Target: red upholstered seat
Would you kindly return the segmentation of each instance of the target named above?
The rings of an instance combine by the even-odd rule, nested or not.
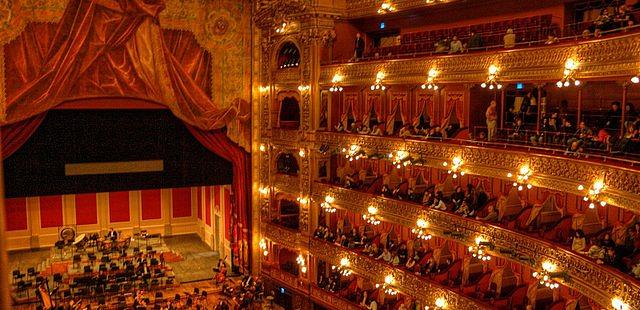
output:
[[[474,297],[479,293],[484,293],[488,290],[492,272],[493,271],[489,270],[481,275],[476,281],[463,285],[461,288],[462,293],[467,296]]]
[[[544,232],[543,237],[544,239],[559,243],[566,243],[571,233],[572,217],[566,216],[551,227],[548,231]]]
[[[432,275],[432,280],[435,282],[442,283],[445,281],[450,279],[450,273],[452,272],[456,274],[458,273],[461,267],[462,261],[460,260],[455,260],[455,261],[445,268],[438,273]]]

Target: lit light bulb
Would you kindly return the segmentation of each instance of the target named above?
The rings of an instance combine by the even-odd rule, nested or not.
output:
[[[556,85],[558,88],[562,88],[563,86],[563,85],[562,81],[558,81],[556,84]]]
[[[631,82],[635,84],[636,84],[640,83],[640,77],[636,76],[635,76],[631,78]]]

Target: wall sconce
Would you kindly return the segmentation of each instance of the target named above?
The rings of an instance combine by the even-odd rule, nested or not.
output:
[[[359,146],[354,144],[350,146],[348,147],[350,148],[342,148],[341,152],[345,154],[345,158],[349,160],[349,161],[358,160],[361,158],[366,158],[366,154],[362,148]]]
[[[437,77],[438,73],[438,71],[434,68],[433,68],[429,70],[427,78],[427,82],[420,87],[423,89],[436,90],[438,89],[438,85],[435,84],[435,78]]]
[[[299,84],[298,89],[300,92],[308,91],[310,89],[310,85],[300,85]]]
[[[304,149],[302,147],[299,151],[298,155],[302,158],[304,158],[306,155],[306,153]]]
[[[630,79],[633,84],[637,84],[640,83],[640,77],[639,75],[635,75],[637,76],[634,76]]]
[[[379,71],[376,75],[376,79],[374,84],[372,84],[370,88],[372,91],[375,90],[382,90],[382,91],[386,90],[386,85],[385,87],[382,83],[384,78],[385,78],[385,74],[383,71]]]
[[[389,1],[386,1],[382,3],[380,7],[377,11],[378,14],[384,14],[391,13],[396,11],[396,7]]]
[[[260,187],[258,191],[259,191],[260,194],[264,196],[268,195],[270,190],[269,191],[269,187]]]
[[[267,249],[267,243],[265,239],[263,237],[259,242],[259,247],[262,251],[263,256],[266,257],[267,257],[269,253]]]
[[[559,287],[559,283],[552,279],[562,277],[566,277],[566,274],[563,272],[557,272],[556,267],[553,263],[549,262],[542,262],[542,270],[539,272],[536,271],[532,273],[532,276],[538,280],[540,285],[543,285],[551,289],[556,289]]]
[[[278,34],[282,34],[286,32],[288,25],[289,24],[285,21],[280,22],[275,28],[275,32]]]
[[[520,168],[517,174],[516,179],[513,184],[514,187],[517,187],[518,191],[522,191],[524,188],[529,189],[533,188],[532,187],[532,186],[529,182],[529,178],[532,174],[532,172],[529,167],[525,165],[525,166],[520,167]],[[511,178],[514,176],[512,173],[507,173],[507,177]]]
[[[556,83],[557,88],[568,87],[572,85],[578,86],[581,84],[580,80],[575,79],[575,74],[579,65],[577,61],[571,58],[565,62],[563,74],[563,78]]]
[[[297,264],[300,266],[300,271],[304,274],[306,274],[307,270],[306,261],[303,255],[301,254],[300,253],[296,259]]]
[[[598,205],[604,207],[608,204],[599,198],[599,195],[604,191],[606,187],[603,180],[596,180],[591,186],[583,198],[584,202],[589,202],[589,208],[594,209]],[[578,190],[582,191],[586,188],[582,185],[578,185]]]
[[[343,91],[343,87],[342,87],[338,84],[343,81],[343,76],[338,73],[337,73],[333,76],[332,81],[332,85],[329,89],[330,92],[341,92]]]
[[[617,310],[628,310],[630,309],[629,305],[625,303],[622,299],[618,297],[614,297],[611,302],[612,307]]]
[[[446,299],[444,297],[440,297],[435,300],[436,309],[446,309],[447,305]]]
[[[334,213],[336,212],[336,208],[332,206],[335,200],[334,198],[328,195],[326,197],[325,195],[325,200],[320,205],[324,212],[330,213]]]
[[[491,256],[487,253],[487,247],[488,249],[492,249],[495,247],[493,243],[488,241],[485,241],[483,238],[479,237],[475,239],[475,246],[469,246],[468,250],[472,255],[472,257],[476,258],[482,261],[487,261],[491,260]]]
[[[412,228],[412,233],[416,234],[419,239],[428,240],[432,239],[432,235],[428,233],[427,229],[428,225],[427,221],[421,218],[416,221],[416,228]]]
[[[392,296],[397,295],[398,291],[392,287],[394,281],[394,277],[393,276],[389,274],[390,275],[385,276],[383,284],[376,284],[376,288],[382,288],[387,295],[391,295]]]
[[[260,86],[259,88],[259,92],[261,93],[265,93],[269,91],[270,87],[268,86]]]
[[[267,150],[267,146],[264,144],[260,144],[259,149],[261,152],[266,152]]]
[[[374,206],[369,206],[367,209],[367,214],[363,214],[363,218],[367,223],[375,226],[380,224],[380,220],[378,219],[377,218],[378,209]]]
[[[411,165],[411,158],[409,153],[405,151],[396,151],[396,153],[395,154],[391,153],[388,154],[388,158],[392,160],[392,164],[397,168],[399,169],[403,166],[407,167],[405,166]]]
[[[309,201],[310,200],[306,197],[301,196],[296,199],[301,205],[306,205]]]
[[[483,89],[488,87],[491,91],[495,88],[499,89],[498,90],[502,88],[502,84],[499,83],[497,79],[498,78],[499,68],[495,65],[492,64],[489,68],[488,71],[489,74],[486,81],[480,85]]]
[[[458,175],[463,176],[465,175],[465,171],[461,170],[461,167],[463,163],[462,158],[457,156],[453,158],[450,165],[447,162],[443,162],[443,166],[446,167],[450,166],[449,171],[448,169],[447,173],[452,175],[452,178],[457,179]]]
[[[350,262],[347,257],[343,257],[340,261],[340,262],[339,266],[332,266],[332,270],[333,270],[343,276],[349,276],[353,273],[352,272],[349,268],[350,264]]]

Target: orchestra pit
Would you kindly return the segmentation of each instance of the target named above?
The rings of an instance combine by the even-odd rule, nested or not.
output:
[[[54,0],[0,1],[0,299],[0,309],[51,310],[117,309],[468,310],[640,310],[640,110],[640,16],[639,0]]]

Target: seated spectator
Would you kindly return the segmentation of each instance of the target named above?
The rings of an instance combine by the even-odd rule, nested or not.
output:
[[[450,44],[449,54],[458,53],[464,52],[463,51],[464,47],[462,43],[458,38],[457,36],[454,36]]]
[[[615,101],[611,103],[611,107],[609,111],[607,113],[605,117],[606,122],[605,124],[605,128],[616,130],[620,129],[620,120],[622,115],[620,107],[620,102],[616,101]]]
[[[525,130],[522,119],[519,118],[515,120],[513,131],[509,136],[512,139],[517,140],[521,139],[525,137]]]
[[[623,4],[623,5],[619,6],[616,13],[614,20],[617,25],[615,26],[619,27],[624,28],[633,26],[636,23],[634,15],[629,13],[628,10],[627,6]]]
[[[575,234],[572,241],[572,250],[576,252],[583,253],[586,247],[586,239],[583,231],[579,229],[575,231]]]
[[[389,186],[388,184],[383,184],[381,190],[381,196],[386,197],[392,197],[392,191]]]
[[[440,197],[441,198],[436,198],[434,202],[431,206],[433,208],[439,210],[446,211],[446,206],[442,198]]]
[[[434,202],[435,198],[434,189],[435,188],[431,187],[424,192],[422,202],[424,206],[431,206]]]
[[[582,33],[581,35],[583,40],[584,38],[585,40],[590,39],[591,35],[591,31],[590,33],[589,29],[585,29]]]
[[[391,262],[392,258],[391,252],[386,248],[384,248],[382,254],[381,254],[375,259],[379,260],[381,259],[388,263]]]
[[[631,275],[638,279],[640,279],[640,262],[639,262],[634,266],[632,267],[631,271]]]
[[[399,137],[406,138],[406,137],[410,137],[412,134],[411,130],[411,126],[409,124],[405,124],[400,130],[399,133]]]
[[[446,53],[449,47],[447,40],[443,38],[440,38],[435,44],[435,53]]]
[[[467,44],[467,48],[470,49],[475,49],[479,48],[483,46],[483,41],[481,35],[478,33],[471,32],[469,40]]]
[[[344,132],[345,130],[345,128],[342,122],[340,122],[334,127],[337,132]]]
[[[567,142],[570,148],[575,148],[571,145],[576,142],[578,143],[577,147],[582,148],[588,144],[587,142],[591,140],[593,136],[593,133],[590,128],[587,127],[585,122],[581,121],[578,128],[571,139],[570,138]],[[582,150],[578,150],[579,153]]]
[[[553,34],[549,34],[546,41],[545,40],[545,45],[549,45],[554,44],[558,42],[558,38],[554,35]]]
[[[464,200],[465,196],[465,195],[461,186],[457,186],[454,193],[452,194],[451,199],[451,200],[454,204],[454,208],[451,210],[455,212],[462,204]]]
[[[459,214],[463,216],[463,217],[467,217],[472,216],[474,212],[464,200],[463,202],[459,208],[454,212],[457,214]]]
[[[370,134],[373,136],[382,136],[383,134],[382,129],[381,131],[380,126],[374,126],[373,129],[372,129]]]
[[[365,135],[370,133],[371,131],[369,127],[365,124],[364,124],[357,130],[358,134],[362,134]]]
[[[477,220],[480,220],[490,222],[496,222],[498,219],[498,213],[493,205],[489,205],[488,208],[488,212],[486,216],[484,217],[476,217]]]
[[[539,131],[536,132],[536,134],[530,137],[530,141],[534,146],[540,144],[545,144],[550,142],[551,140],[551,135],[555,130],[555,128],[552,128],[549,124],[549,118],[544,117],[542,120]]]
[[[405,266],[407,269],[411,269],[415,266],[416,262],[414,258],[413,257],[409,257],[405,265]]]
[[[514,33],[513,29],[509,28],[503,38],[504,44],[504,48],[514,48],[515,46],[516,40],[516,36]]]
[[[638,115],[633,104],[634,103],[628,102],[625,105],[625,116],[626,120],[624,124],[625,128],[626,127],[633,123],[636,119]]]

